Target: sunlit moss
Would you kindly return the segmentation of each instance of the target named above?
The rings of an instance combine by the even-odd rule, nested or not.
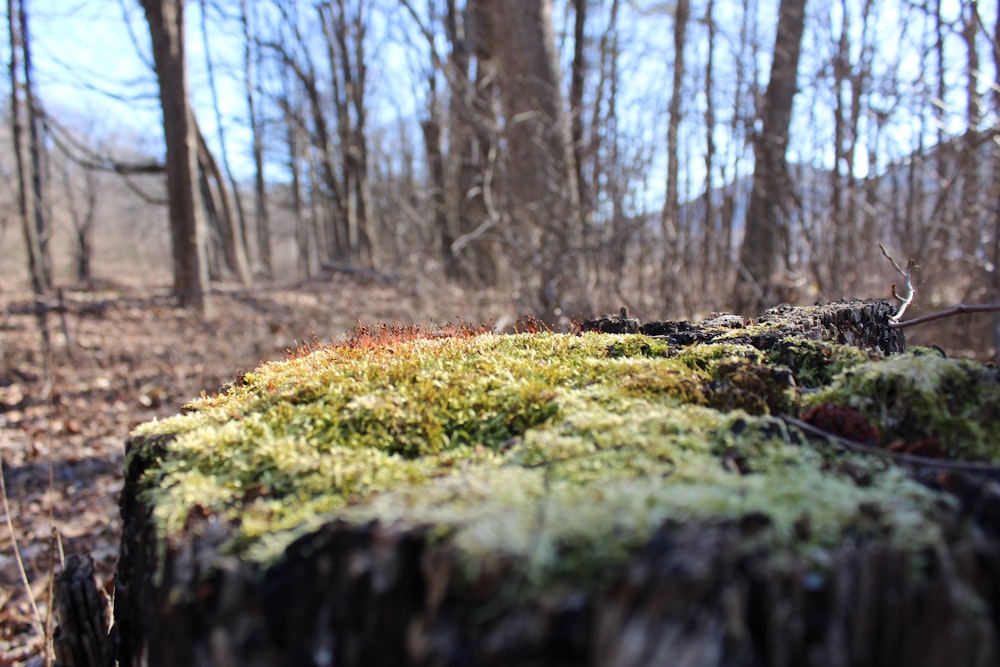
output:
[[[799,397],[789,369],[765,365],[762,352],[736,343],[675,348],[648,336],[539,334],[511,336],[483,335],[384,341],[378,345],[325,347],[286,361],[264,364],[219,395],[192,401],[187,414],[141,426],[134,435],[157,439],[158,449],[132,454],[147,466],[143,492],[163,533],[180,532],[193,506],[226,519],[235,531],[228,549],[246,558],[265,561],[278,557],[291,540],[334,518],[438,527],[435,534],[454,543],[472,568],[493,557],[519,557],[536,576],[593,577],[643,543],[665,520],[726,521],[757,513],[770,517],[769,539],[801,549],[824,550],[846,539],[883,538],[920,547],[938,540],[932,517],[943,509],[941,498],[896,470],[835,449],[816,448],[770,413],[797,412]],[[863,518],[857,508],[878,508],[878,523]],[[867,470],[864,484],[858,483],[857,469]]]

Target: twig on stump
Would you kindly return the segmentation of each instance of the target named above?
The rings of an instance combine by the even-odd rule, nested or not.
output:
[[[879,247],[883,256],[890,261],[894,268],[905,280],[905,293],[901,295],[897,292],[895,282],[892,286],[892,296],[901,302],[896,314],[890,317],[891,323],[899,323],[906,310],[912,302],[915,295],[915,291],[912,281],[912,271],[917,266],[915,260],[909,258],[905,271],[893,257],[888,254],[883,244],[879,243]]]

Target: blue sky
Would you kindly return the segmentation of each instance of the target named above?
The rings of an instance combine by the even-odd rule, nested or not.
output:
[[[161,154],[160,116],[155,77],[143,61],[148,49],[148,32],[138,0],[28,0],[38,86],[45,104],[69,123],[92,128],[97,135],[119,135],[146,153]],[[672,56],[670,3],[634,0],[624,4],[622,70],[624,74],[621,125],[651,156],[648,197],[662,193],[664,166],[663,146]],[[374,26],[381,34],[378,52],[371,54],[372,127],[392,127],[399,115],[412,120],[423,103],[423,86],[413,84],[414,55],[404,55],[407,20],[398,14],[390,15],[389,24]],[[227,74],[242,66],[242,48],[237,26],[212,21],[211,45],[230,160],[239,175],[249,173],[245,104],[240,82]],[[209,141],[218,149],[217,126],[208,83],[198,0],[188,0],[188,48],[191,91],[199,120]],[[884,37],[879,46],[885,61],[901,59],[916,78],[918,34],[900,36],[896,28],[900,13],[910,4],[899,0],[875,0],[881,19],[878,30]],[[816,137],[829,133],[829,120],[822,106],[831,100],[820,91],[796,100],[798,131],[809,141],[800,148],[793,142],[790,158],[822,164],[828,157],[816,152]],[[829,26],[821,25],[823,0],[810,0],[809,9],[814,20],[805,42],[803,68],[831,37],[822,30],[835,30],[839,23],[837,11],[831,11]],[[761,53],[757,71],[766,78],[773,41],[774,0],[757,0],[757,16]],[[698,142],[703,131],[696,122],[681,127],[687,153],[683,158],[693,196],[700,185]],[[918,122],[901,119],[890,138],[902,155],[916,142],[912,132]],[[965,103],[955,94],[944,103],[949,131],[960,130]],[[691,82],[684,101],[689,118],[699,119],[705,98]],[[721,35],[716,67],[735,68],[723,55],[727,38]],[[987,24],[993,21],[995,1],[985,0],[979,3]],[[994,80],[988,49],[982,50],[985,81]],[[954,14],[960,0],[944,0],[945,14]],[[734,140],[720,131],[716,140],[721,150]],[[956,59],[962,51],[952,37],[951,52]],[[734,75],[731,69],[720,77],[723,86]],[[126,26],[130,26],[142,53],[138,53]],[[557,23],[573,16],[556,10]],[[692,69],[700,66],[692,52],[688,65]],[[717,13],[716,20],[733,22],[732,18]],[[414,45],[421,45],[420,37],[408,36]],[[865,153],[860,151],[860,168],[864,168]],[[920,95],[919,82],[910,94]],[[120,100],[96,91],[107,91]]]

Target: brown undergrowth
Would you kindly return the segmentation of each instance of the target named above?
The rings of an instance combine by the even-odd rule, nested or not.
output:
[[[0,523],[0,665],[45,664],[46,636],[37,629],[49,627],[51,577],[65,555],[90,552],[104,592],[111,596],[120,530],[118,507],[124,440],[136,424],[177,413],[182,404],[204,392],[211,393],[264,360],[278,359],[333,340],[374,340],[385,333],[381,322],[422,323],[429,334],[439,322],[460,322],[451,327],[475,329],[461,322],[510,322],[512,307],[500,294],[469,294],[440,286],[393,286],[340,277],[293,286],[223,290],[212,298],[213,316],[208,322],[172,305],[162,289],[65,290],[65,312],[51,312],[47,317],[53,352],[46,360],[36,318],[22,312],[31,305],[29,293],[0,288],[0,450],[14,536]],[[16,539],[30,586],[24,586],[10,538]]]

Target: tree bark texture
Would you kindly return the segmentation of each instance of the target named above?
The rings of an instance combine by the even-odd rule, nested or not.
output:
[[[228,529],[204,517],[191,517],[184,541],[172,542],[159,552],[151,524],[151,509],[133,495],[139,468],[130,471],[123,496],[124,530],[116,603],[121,666],[212,665],[487,665],[640,667],[646,665],[769,667],[988,666],[998,660],[997,630],[990,616],[1000,610],[1000,548],[995,525],[975,528],[960,518],[943,530],[950,536],[946,548],[917,557],[884,543],[845,543],[829,554],[829,564],[820,571],[806,556],[742,548],[768,525],[765,517],[701,524],[666,523],[600,591],[563,586],[526,599],[508,595],[520,575],[514,568],[482,571],[473,581],[453,586],[461,577],[454,553],[434,541],[429,528],[403,530],[380,524],[354,525],[334,521],[291,544],[280,562],[264,571],[218,553]],[[980,482],[968,507],[985,507],[984,519],[1000,508],[1000,483]],[[130,447],[156,447],[156,443],[132,441]]]
[[[580,285],[579,268],[571,257],[579,256],[580,236],[579,205],[568,118],[563,107],[561,81],[553,31],[551,0],[480,0],[486,6],[492,28],[487,38],[499,64],[500,94],[506,122],[504,134],[507,140],[507,180],[509,184],[511,231],[536,283],[532,287],[534,307],[545,320],[557,317],[559,308],[565,309],[564,296]]]
[[[785,157],[788,144],[792,106],[797,87],[798,65],[805,20],[805,0],[782,0],[779,7],[779,16],[770,77],[761,112],[762,130],[754,145],[755,163],[752,189],[749,203],[736,283],[735,297],[738,311],[757,312],[780,301],[780,274],[784,264],[790,222],[791,188]]]
[[[27,15],[23,0],[7,0],[9,37],[11,47],[9,66],[11,93],[11,112],[12,134],[17,171],[19,209],[27,252],[28,267],[33,291],[37,294],[43,294],[51,290],[52,284],[51,258],[48,248],[48,236],[50,232],[42,204],[41,166],[40,162],[41,154],[37,129],[38,115],[34,105],[31,75],[30,46]]]
[[[174,269],[174,287],[182,304],[199,310],[205,307],[204,291],[208,281],[208,273],[205,223],[198,181],[198,147],[197,128],[189,100],[185,48],[184,0],[141,0],[151,34],[153,57],[159,83],[166,152],[167,189]]]
[[[109,633],[109,607],[105,597],[95,583],[93,562],[90,556],[73,555],[68,557],[62,570],[56,577],[56,608],[59,618],[59,624],[54,636],[53,643],[58,662],[61,667],[111,667],[115,664],[114,645]]]

